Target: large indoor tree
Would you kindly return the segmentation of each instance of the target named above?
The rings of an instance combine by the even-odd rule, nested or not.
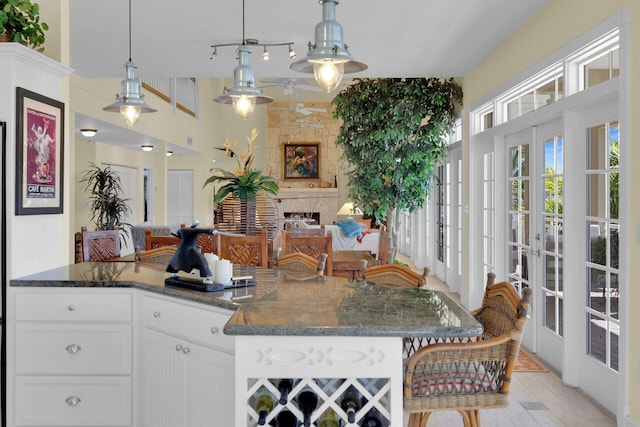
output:
[[[336,96],[332,102],[335,107],[334,117],[343,120],[336,143],[342,149],[343,157],[351,166],[347,173],[348,179],[349,196],[364,213],[375,217],[377,223],[386,222],[389,233],[389,260],[394,259],[398,249],[398,229],[401,224],[402,214],[414,212],[422,207],[431,187],[437,164],[446,157],[448,138],[452,131],[456,120],[456,111],[462,103],[462,89],[453,79],[431,78],[383,78],[379,79],[356,79]]]

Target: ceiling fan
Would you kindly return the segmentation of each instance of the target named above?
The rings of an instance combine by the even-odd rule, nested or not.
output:
[[[295,102],[297,103],[290,103],[288,109],[294,112],[295,113],[297,113],[305,115],[309,115],[315,112],[326,112],[328,111],[324,108],[309,107],[305,107],[303,103],[299,102]]]
[[[291,95],[294,88],[311,91],[322,92],[323,90],[321,87],[308,81],[299,79],[291,78],[279,78],[281,79],[260,80],[268,85],[259,87],[261,88],[278,86],[283,89],[284,95]]]
[[[322,128],[326,127],[323,124],[316,122],[307,121],[303,119],[299,119],[295,121],[300,128],[307,126],[308,127]]]

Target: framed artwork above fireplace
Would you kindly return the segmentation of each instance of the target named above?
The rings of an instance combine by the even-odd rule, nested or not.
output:
[[[312,179],[316,180],[320,178],[320,143],[316,142],[312,143],[287,143],[283,145],[283,167],[284,171],[283,176],[283,180],[289,180]]]

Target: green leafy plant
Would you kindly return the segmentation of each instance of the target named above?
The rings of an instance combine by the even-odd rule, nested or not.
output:
[[[94,224],[97,230],[110,230],[117,226],[122,229],[124,234],[128,235],[131,224],[125,222],[125,218],[132,211],[127,204],[128,199],[120,197],[122,190],[120,178],[117,173],[112,170],[108,167],[102,168],[91,162],[90,167],[84,171],[80,183],[84,191],[88,193],[89,206],[91,213],[90,219]]]
[[[435,167],[447,155],[447,138],[452,132],[456,117],[455,112],[462,100],[462,88],[452,79],[426,78],[386,78],[382,79],[357,79],[338,94],[331,103],[335,106],[334,117],[343,120],[336,142],[342,149],[343,157],[351,166],[348,176],[349,196],[366,215],[373,215],[378,223],[386,220],[389,232],[389,257],[393,260],[397,252],[397,231],[404,212],[413,212],[422,207],[434,177]]]
[[[0,23],[3,28],[3,32],[7,33],[13,42],[17,42],[41,52],[44,51],[45,33],[49,28],[45,22],[40,22],[39,5],[28,0],[0,0]]]
[[[278,193],[279,187],[275,178],[264,174],[259,170],[251,168],[254,158],[255,142],[258,135],[257,129],[253,128],[248,138],[248,149],[246,153],[235,154],[230,149],[236,144],[235,140],[228,140],[225,142],[226,152],[228,156],[234,155],[237,159],[237,166],[234,174],[221,168],[214,168],[209,171],[213,174],[204,182],[203,188],[210,184],[221,183],[225,183],[219,188],[218,188],[214,197],[214,204],[219,204],[227,195],[232,194],[244,201],[252,199],[261,191],[265,191],[274,195]]]

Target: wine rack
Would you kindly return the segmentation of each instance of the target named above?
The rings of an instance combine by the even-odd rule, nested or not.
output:
[[[365,416],[375,414],[381,422],[381,427],[390,427],[390,378],[292,378],[293,387],[289,393],[287,403],[283,405],[279,402],[280,392],[278,388],[279,378],[249,378],[247,382],[247,397],[246,401],[247,427],[257,426],[259,415],[254,408],[254,404],[258,396],[267,393],[273,397],[274,405],[266,419],[266,425],[276,425],[275,421],[279,413],[286,410],[290,411],[298,420],[301,427],[304,415],[298,404],[298,396],[304,390],[311,390],[317,395],[318,403],[311,415],[311,426],[318,427],[321,416],[330,408],[335,413],[341,426],[360,426]],[[349,424],[347,414],[341,407],[341,401],[350,387],[355,389],[360,401],[360,406],[355,415],[355,423]]]

